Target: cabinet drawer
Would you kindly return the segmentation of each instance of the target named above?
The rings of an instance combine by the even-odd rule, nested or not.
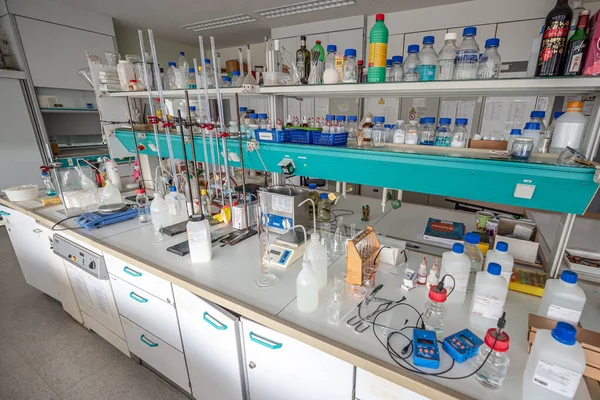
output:
[[[428,398],[373,374],[357,367],[355,396],[357,400],[427,400]]]
[[[179,350],[182,351],[179,327],[175,307],[167,303],[143,290],[142,290],[111,275],[110,279],[118,306],[119,313]]]
[[[159,372],[189,393],[190,389],[184,354],[126,318],[121,316],[122,322],[130,352],[136,355]]]
[[[151,294],[171,304],[174,304],[174,300],[171,283],[148,272],[136,267],[108,254],[105,254],[105,260],[109,273],[137,287],[142,289]]]
[[[252,400],[268,400],[275,399],[298,400],[345,400],[352,399],[354,366],[337,358],[294,339],[242,317],[243,338],[246,360],[249,391]]]

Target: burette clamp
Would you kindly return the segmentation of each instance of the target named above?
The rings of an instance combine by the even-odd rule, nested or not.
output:
[[[175,125],[171,122],[166,122],[162,124],[164,125],[163,126],[166,128],[173,128]]]
[[[229,133],[225,132],[220,132],[219,134],[219,138],[229,137]]]
[[[204,129],[211,130],[211,131],[214,130],[215,127],[214,124],[205,124],[204,127]]]
[[[159,119],[158,117],[154,116],[148,116],[147,119],[148,119],[148,123],[152,125],[158,124],[160,120]]]

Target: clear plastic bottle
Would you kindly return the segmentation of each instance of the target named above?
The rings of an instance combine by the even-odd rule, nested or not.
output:
[[[195,75],[194,68],[189,68],[188,71],[187,88],[190,89],[196,89],[197,85],[196,84],[196,80]]]
[[[232,87],[239,87],[241,86],[240,77],[240,72],[238,71],[232,71],[231,84]]]
[[[513,270],[514,264],[514,257],[508,253],[508,243],[501,241],[496,244],[496,249],[490,250],[486,253],[486,257],[484,267],[487,270],[488,265],[493,262],[499,264],[502,268],[501,274],[509,283],[511,278]]]
[[[357,65],[356,58],[357,53],[355,49],[346,49],[344,53],[344,60],[342,78],[342,83],[358,83],[358,69]]]
[[[508,282],[501,274],[502,268],[499,263],[491,262],[485,271],[479,271],[476,275],[476,280],[473,293],[470,310],[470,324],[487,329],[496,326],[498,319],[501,318],[504,311],[504,307],[508,293]]]
[[[455,243],[451,251],[443,252],[441,265],[440,276],[443,280],[444,286],[449,292],[447,299],[447,304],[462,304],[465,300],[470,272],[470,261],[468,257],[464,252],[464,245],[459,243]],[[452,278],[444,276],[449,274]]]
[[[371,134],[371,141],[373,147],[381,147],[385,146],[385,129],[384,127],[385,117],[381,116],[375,116],[374,119],[375,125],[372,129]]]
[[[186,57],[184,52],[179,52],[180,56],[177,63],[177,67],[181,69],[182,71],[187,72],[189,69],[190,64],[189,63]]]
[[[509,350],[510,338],[503,330],[498,334],[497,328],[489,328],[485,336],[484,343],[479,348],[477,356],[472,359],[475,368],[479,368],[485,361],[485,365],[475,373],[475,378],[484,386],[491,389],[499,388],[503,383],[508,371],[509,359],[506,353]]]
[[[215,84],[214,75],[214,70],[211,63],[210,59],[207,58],[206,60],[205,58],[206,75],[207,87],[210,88],[214,88]]]
[[[417,145],[419,142],[418,124],[416,120],[410,120],[408,126],[406,130],[405,140],[405,144]]]
[[[586,368],[586,360],[584,351],[580,343],[576,339],[577,330],[573,325],[563,322],[558,322],[552,331],[543,329],[538,330],[528,358],[522,380],[522,399],[564,400],[574,398],[584,372]]]
[[[404,72],[403,61],[403,57],[401,56],[393,56],[392,59],[392,72],[393,82],[401,82],[403,79]]]
[[[408,46],[408,55],[404,63],[404,73],[403,80],[412,82],[419,81],[419,68],[421,64],[419,57],[419,45],[414,44]]]
[[[458,48],[456,45],[457,35],[456,33],[447,33],[445,36],[445,43],[438,55],[437,71],[437,80],[446,81],[453,79],[455,59]]]
[[[328,45],[327,48],[327,53],[325,59],[325,70],[330,69],[334,69],[336,68],[335,63],[336,58],[337,46],[335,45]]]
[[[425,310],[423,314],[422,319],[426,329],[434,332],[438,335],[442,334],[444,326],[444,321],[447,312],[445,304],[447,297],[448,290],[443,287],[439,290],[437,286],[432,286],[429,291],[428,298],[425,304]]]
[[[186,226],[188,242],[189,243],[190,257],[192,264],[198,263],[202,263],[210,261],[212,257],[212,248],[210,226],[207,218],[203,215],[191,215]]]
[[[384,124],[384,142],[387,144],[392,143],[393,129],[393,125],[391,124]]]
[[[321,193],[318,205],[317,212],[317,221],[322,222],[329,222],[331,215],[331,203],[326,193]]]
[[[313,218],[313,211],[318,210],[318,206],[320,198],[320,196],[318,192],[317,191],[317,184],[315,183],[309,183],[308,187],[309,189],[308,197],[314,202],[314,210],[313,209],[313,205],[311,202],[307,202],[307,205],[309,213],[309,219],[312,220]]]
[[[176,63],[174,62],[168,62],[168,68],[166,73],[165,74],[165,90],[170,90],[177,89],[178,84],[176,79]]]
[[[436,134],[435,129],[435,117],[425,117],[421,119],[421,127],[419,137],[420,137],[419,144],[422,145],[433,146],[435,142],[435,138]]]
[[[475,39],[477,31],[476,27],[464,27],[463,34],[463,40],[459,46],[456,56],[454,70],[454,80],[463,80],[476,79],[480,49]]]
[[[453,135],[450,124],[451,124],[451,118],[439,118],[439,125],[436,131],[435,141],[434,146],[450,147],[453,139]]]
[[[184,221],[188,219],[187,212],[186,197],[182,194],[177,192],[176,186],[171,186],[169,194],[165,196],[165,200],[167,204],[168,210],[168,215],[170,224],[175,224]]]
[[[396,123],[392,139],[392,143],[397,144],[403,144],[405,143],[406,135],[406,129],[403,120],[398,120]]]
[[[144,189],[136,189],[136,201],[138,214],[138,218],[139,222],[143,223],[147,223],[151,221],[150,208],[150,204],[147,196]]]
[[[528,137],[533,139],[533,149],[537,150],[539,146],[539,142],[542,131],[543,119],[545,116],[545,112],[541,111],[532,111],[531,116],[531,120],[525,124],[525,126],[522,132],[522,137]],[[544,134],[545,132],[545,125],[544,127]]]
[[[473,232],[468,232],[465,236],[464,250],[466,255],[469,257],[471,265],[468,288],[466,289],[470,292],[472,291],[475,284],[475,279],[478,272],[482,271],[483,260],[483,256],[479,247],[480,237],[477,233]]]
[[[56,190],[52,179],[49,172],[47,171],[42,171],[41,174],[41,179],[44,184],[47,196],[56,196]]]
[[[468,120],[467,118],[457,118],[455,121],[455,128],[454,133],[452,138],[451,147],[462,148],[466,147],[469,135],[467,130]]]
[[[485,45],[485,52],[478,61],[477,74],[477,79],[496,79],[499,77],[501,66],[501,57],[498,51],[500,40],[497,38],[491,38],[486,40]]]
[[[392,82],[394,81],[393,74],[393,63],[392,59],[387,59],[386,62],[386,82]]]
[[[231,87],[232,85],[232,79],[228,76],[224,76],[222,77],[223,81],[223,87]]]
[[[348,116],[348,122],[346,126],[346,129],[348,133],[348,142],[351,144],[356,144],[357,138],[357,120],[358,122],[357,116]]]
[[[268,115],[265,113],[261,113],[257,115],[258,119],[258,127],[261,129],[268,129]]]
[[[574,271],[566,270],[561,273],[560,279],[553,279],[547,280],[542,298],[537,314],[544,317],[550,318],[555,320],[568,322],[572,324],[577,325],[586,302],[586,296],[583,290],[577,284],[578,276]]]
[[[419,57],[421,64],[419,68],[419,81],[434,81],[436,77],[436,69],[438,60],[436,51],[433,47],[435,39],[434,36],[425,36],[423,39],[423,47],[420,53],[419,52]]]
[[[249,138],[254,138],[255,136],[254,131],[259,128],[258,119],[258,114],[254,113],[251,113],[250,112],[246,130],[248,139]]]
[[[211,202],[207,194],[207,193],[206,189],[202,189],[201,192],[201,197],[200,201],[201,205],[201,209],[202,213],[209,221],[212,220]]]

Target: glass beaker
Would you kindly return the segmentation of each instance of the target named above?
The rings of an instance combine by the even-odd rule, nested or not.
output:
[[[333,250],[333,237],[331,231],[331,224],[327,222],[319,223],[320,237],[321,243],[327,252],[328,259],[330,260],[334,257],[335,253]]]
[[[346,251],[347,241],[347,237],[345,231],[345,227],[343,224],[343,217],[339,217],[336,229],[333,236],[332,243],[332,250],[334,254],[339,255],[345,255]]]
[[[278,277],[270,272],[270,259],[268,255],[269,249],[268,215],[267,212],[266,205],[260,203],[257,208],[257,228],[259,240],[260,252],[259,252],[261,264],[261,268],[260,275],[256,282],[257,286],[264,288],[274,286],[279,281]]]

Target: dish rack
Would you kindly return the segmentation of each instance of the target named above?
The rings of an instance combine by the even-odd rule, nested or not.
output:
[[[347,283],[354,285],[363,285],[363,274],[364,268],[370,267],[375,268],[378,264],[378,257],[381,245],[373,228],[369,226],[354,238],[348,241],[347,261]]]

